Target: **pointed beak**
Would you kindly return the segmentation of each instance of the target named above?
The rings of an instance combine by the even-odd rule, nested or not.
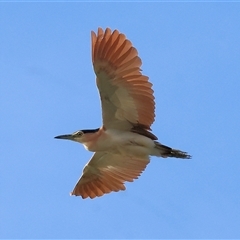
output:
[[[73,140],[73,135],[71,134],[67,134],[65,135],[60,135],[53,138],[58,139],[62,139],[69,140]]]

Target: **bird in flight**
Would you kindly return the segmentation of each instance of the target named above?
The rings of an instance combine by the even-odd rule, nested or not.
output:
[[[80,130],[70,134],[57,136],[54,138],[72,140],[81,143],[88,150],[94,152],[93,156],[85,166],[82,175],[70,195],[80,196],[84,199],[88,197],[93,198],[98,197],[113,191],[125,190],[124,182],[131,182],[139,177],[150,161],[150,156],[154,156],[166,158],[171,157],[187,159],[192,158],[187,153],[164,145],[157,141],[158,139],[151,131],[151,126],[155,118],[155,103],[153,94],[152,85],[148,80],[148,76],[142,75],[140,67],[142,63],[137,51],[132,44],[125,36],[117,30],[112,31],[107,27],[105,31],[99,27],[97,33],[91,31],[92,49],[92,60],[94,71],[96,75],[96,82],[100,95],[102,110],[102,116],[103,124],[100,128],[88,130]]]

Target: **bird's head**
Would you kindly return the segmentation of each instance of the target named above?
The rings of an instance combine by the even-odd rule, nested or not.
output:
[[[75,133],[69,134],[61,135],[54,137],[57,139],[62,139],[75,141],[81,143],[87,142],[88,141],[88,137],[89,137],[93,134],[98,132],[99,131],[99,127],[98,129],[86,130],[80,130],[73,132]]]

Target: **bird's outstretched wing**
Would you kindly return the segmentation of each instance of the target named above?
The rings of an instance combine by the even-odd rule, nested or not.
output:
[[[101,98],[103,122],[104,127],[109,128],[124,129],[128,130],[135,126],[148,130],[153,122],[155,117],[155,105],[152,87],[152,85],[148,80],[147,76],[142,75],[140,67],[142,63],[137,51],[132,45],[130,41],[126,39],[125,35],[115,30],[112,32],[108,27],[104,33],[103,29],[99,28],[97,34],[92,31],[92,58],[94,70],[97,77],[97,84]]]
[[[139,159],[135,157],[134,158],[102,152],[96,152],[89,161],[83,169],[83,173],[73,190],[71,195],[81,196],[83,199],[88,197],[93,198],[98,197],[110,192],[114,191],[125,190],[124,182],[126,181],[131,182],[139,177],[141,173],[146,167],[149,162],[149,158],[143,159]]]

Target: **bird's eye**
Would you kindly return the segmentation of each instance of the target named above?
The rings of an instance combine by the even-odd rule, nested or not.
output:
[[[77,134],[78,136],[82,136],[83,134],[83,132],[82,131],[78,131]]]
[[[77,136],[82,136],[83,134],[83,132],[81,131],[77,131],[77,133],[76,131],[74,135]]]

